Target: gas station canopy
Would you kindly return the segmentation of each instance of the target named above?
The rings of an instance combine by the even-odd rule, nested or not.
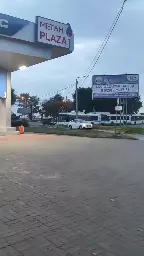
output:
[[[18,18],[3,14],[0,14],[0,67],[8,71],[12,72],[18,70],[22,66],[28,67],[42,62],[63,56],[72,53],[74,49],[74,36],[71,27],[69,23],[65,24],[45,18],[40,17],[36,17],[36,23],[32,22]]]
[[[35,23],[29,21],[3,14],[0,14],[0,133],[2,132],[7,133],[11,128],[11,72],[31,66],[72,53],[74,49],[74,37],[73,32],[69,23],[65,24],[45,18],[38,16],[37,15]]]

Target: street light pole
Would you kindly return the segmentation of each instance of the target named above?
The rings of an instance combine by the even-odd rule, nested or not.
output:
[[[76,77],[76,120],[78,117],[78,79]]]

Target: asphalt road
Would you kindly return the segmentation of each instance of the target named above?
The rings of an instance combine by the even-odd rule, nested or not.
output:
[[[0,256],[53,256],[91,255],[100,256],[144,256],[144,223],[143,219],[144,213],[144,141],[136,141],[64,137],[41,135],[28,135],[20,136],[0,137]]]

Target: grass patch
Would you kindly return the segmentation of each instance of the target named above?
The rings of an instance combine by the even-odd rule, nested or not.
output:
[[[115,131],[116,128],[116,133],[119,134],[137,134],[144,135],[144,128],[137,127],[127,126],[128,127],[121,126],[123,127],[118,126],[114,127],[116,126],[106,126],[96,125],[95,124],[94,129],[98,130],[111,131]]]
[[[115,128],[115,126],[111,126],[101,125],[93,125],[94,130],[95,129],[102,130],[114,130]]]
[[[75,136],[80,137],[97,138],[106,138],[123,139],[136,139],[131,136],[130,136],[123,134],[116,134],[108,132],[104,132],[96,130],[97,129],[87,130],[70,130],[62,127],[60,128],[55,128],[37,127],[26,127],[25,130],[26,133],[30,133],[45,134],[53,134],[60,135]]]
[[[124,127],[122,128],[118,128],[118,130],[120,133],[129,134],[137,134],[144,135],[144,128],[134,127]]]

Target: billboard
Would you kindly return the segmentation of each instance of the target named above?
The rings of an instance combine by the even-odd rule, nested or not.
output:
[[[73,33],[71,27],[69,23],[66,24],[55,21],[37,16],[36,22],[37,38],[36,37],[37,42],[60,47],[69,49],[70,47],[70,40],[72,37]]]
[[[4,98],[2,99],[6,98],[7,94],[7,73],[3,71],[0,71],[0,98]]]
[[[31,113],[31,108],[27,108],[26,107],[22,108],[18,108],[17,113],[21,114],[26,115]]]
[[[93,99],[98,98],[129,98],[138,97],[139,95],[139,75],[137,74],[123,74],[121,75],[94,75],[92,78],[92,97]]]

